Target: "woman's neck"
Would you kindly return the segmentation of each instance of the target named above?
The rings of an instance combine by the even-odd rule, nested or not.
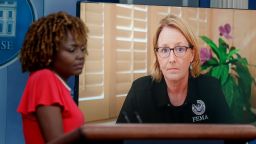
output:
[[[66,77],[63,75],[62,75],[55,70],[55,68],[48,68],[51,70],[55,73],[66,83],[67,83],[68,77]]]
[[[187,95],[188,85],[188,76],[187,76],[182,79],[178,81],[172,81],[165,79],[167,86],[167,91],[169,98],[170,101],[172,105],[177,106],[181,106],[185,101]]]

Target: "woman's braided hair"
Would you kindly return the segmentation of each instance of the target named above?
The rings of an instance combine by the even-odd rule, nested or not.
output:
[[[57,12],[41,18],[34,22],[32,24],[26,34],[22,49],[20,55],[20,61],[22,65],[22,71],[24,72],[28,71],[31,72],[45,68],[49,68],[51,65],[51,63],[54,58],[59,50],[59,45],[61,41],[66,41],[68,33],[69,33],[73,36],[75,41],[80,45],[86,48],[85,52],[87,53],[87,39],[88,29],[81,19],[77,17],[72,16],[64,12]]]

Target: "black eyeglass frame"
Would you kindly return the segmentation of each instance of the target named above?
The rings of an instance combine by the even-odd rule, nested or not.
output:
[[[188,45],[190,46],[176,46],[172,48],[168,47],[157,47],[153,49],[158,53],[158,50],[161,48],[168,48],[170,51],[167,56],[163,56],[159,55],[160,57],[165,58],[169,57],[172,50],[174,54],[176,57],[183,57],[184,56],[187,51],[189,49],[193,49],[193,45]],[[180,56],[177,56],[175,51],[175,47],[176,49],[177,47],[181,47],[186,48],[184,54],[184,55]]]

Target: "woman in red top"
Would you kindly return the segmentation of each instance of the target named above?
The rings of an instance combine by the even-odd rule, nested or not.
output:
[[[24,72],[28,71],[30,74],[22,97],[18,108],[18,112],[21,113],[23,124],[23,130],[26,144],[39,144],[48,142],[60,136],[81,126],[84,122],[84,117],[82,113],[74,102],[71,96],[71,90],[66,83],[67,79],[71,76],[80,74],[83,68],[85,53],[87,53],[87,37],[88,29],[80,19],[63,12],[58,12],[39,19],[31,25],[27,33],[21,50],[20,59],[22,66],[22,71]]]

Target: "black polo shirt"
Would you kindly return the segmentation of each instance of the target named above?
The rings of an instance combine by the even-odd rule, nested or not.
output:
[[[202,75],[196,78],[190,77],[188,83],[188,91],[187,96],[183,105],[179,106],[173,106],[170,102],[167,92],[167,88],[165,80],[163,79],[159,82],[153,81],[151,76],[146,76],[138,79],[134,81],[130,90],[123,105],[117,120],[117,123],[183,123],[233,123],[233,118],[228,106],[225,100],[220,84],[218,80],[214,78],[209,76]]]

